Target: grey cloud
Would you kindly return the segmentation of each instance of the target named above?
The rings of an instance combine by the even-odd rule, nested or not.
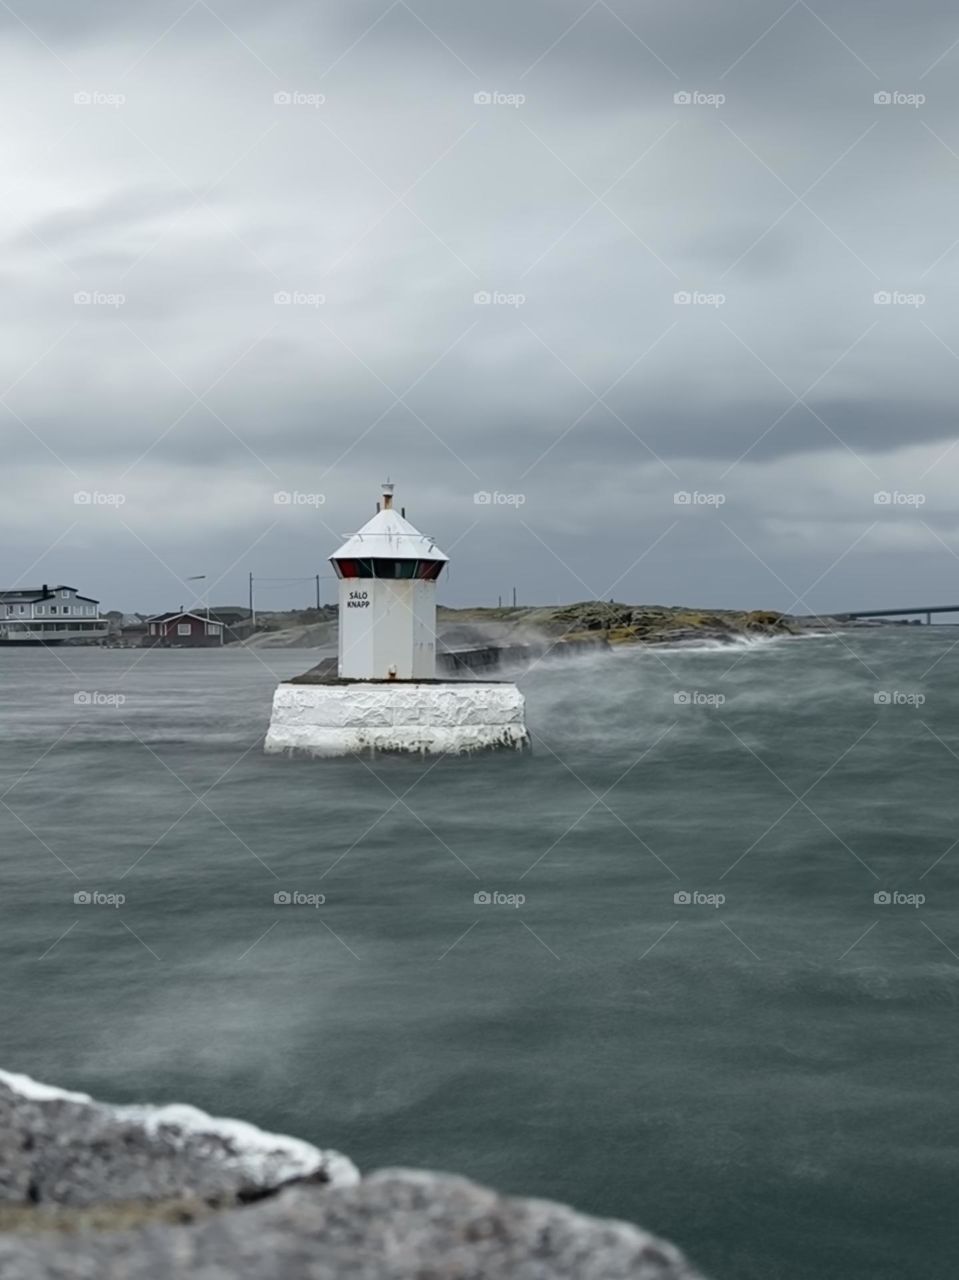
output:
[[[8,486],[2,574],[13,582],[68,518],[72,479],[49,450],[90,483],[114,483],[131,467],[128,518],[156,552],[131,571],[116,524],[86,522],[81,555],[61,547],[48,575],[84,577],[84,558],[98,565],[94,594],[171,591],[157,558],[181,563],[191,542],[189,504],[201,503],[204,554],[225,568],[271,524],[274,481],[332,488],[323,516],[340,533],[359,521],[386,469],[451,539],[475,520],[474,488],[523,489],[523,518],[558,554],[552,555],[519,523],[481,521],[457,549],[451,588],[462,599],[496,596],[505,571],[546,597],[585,594],[564,560],[588,580],[610,526],[642,550],[675,519],[671,493],[681,485],[730,486],[728,518],[750,544],[810,582],[873,521],[872,489],[947,477],[955,454],[936,464],[954,437],[956,213],[959,185],[952,55],[920,77],[955,38],[950,11],[937,3],[797,5],[783,18],[756,0],[732,11],[701,2],[634,7],[536,0],[516,5],[300,4],[271,5],[35,4],[29,23],[72,69],[70,75],[11,14],[0,13],[0,62],[19,150],[0,234],[3,388],[15,383],[0,414]],[[782,602],[782,587],[719,526],[685,519],[625,585],[637,596],[722,602]],[[257,569],[322,562],[330,531],[281,522],[257,549]],[[843,599],[879,580],[890,545],[868,539],[823,586]],[[898,548],[890,563],[940,582],[942,559]],[[120,108],[73,104],[73,72],[81,85],[126,95]],[[873,103],[877,89],[926,92],[923,109]],[[677,89],[726,93],[722,107],[673,104]],[[477,89],[528,95],[522,107],[473,104]],[[328,95],[323,108],[273,102],[278,89]],[[74,304],[76,291],[125,295],[122,307]],[[879,290],[926,295],[922,306],[873,303]],[[674,302],[677,291],[726,295],[722,307]],[[522,305],[473,303],[478,291],[526,295]],[[326,295],[323,305],[274,303],[276,292]],[[948,511],[930,495],[928,518],[948,538]],[[617,13],[676,72],[674,76],[612,16]],[[790,399],[812,386],[807,402],[827,425]],[[556,502],[569,509],[573,537],[556,516]],[[245,561],[224,587],[237,597]],[[190,401],[210,386],[209,410]]]

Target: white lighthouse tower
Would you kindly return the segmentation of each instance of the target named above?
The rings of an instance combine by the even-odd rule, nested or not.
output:
[[[326,663],[278,685],[265,744],[266,752],[337,756],[376,751],[458,754],[491,748],[528,746],[524,697],[511,681],[436,678],[436,584],[449,557],[393,507],[393,483],[385,482],[376,514],[330,557],[339,582],[337,675],[332,675]]]
[[[339,581],[338,675],[349,679],[431,679],[435,677],[436,583],[449,557],[393,507],[394,485],[387,479],[377,513],[330,558]]]

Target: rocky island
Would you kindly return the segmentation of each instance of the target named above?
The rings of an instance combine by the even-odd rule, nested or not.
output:
[[[505,1197],[461,1178],[425,1171],[385,1170],[363,1178],[346,1157],[236,1121],[216,1119],[188,1106],[111,1106],[10,1073],[0,1072],[0,1274],[7,1280],[155,1280],[199,1276],[207,1280],[519,1280],[703,1280],[674,1247],[627,1223],[590,1218],[551,1202]]]
[[[561,655],[578,649],[614,646],[679,644],[700,642],[733,643],[746,639],[821,632],[842,625],[836,619],[800,617],[769,610],[705,610],[685,606],[635,605],[598,601],[587,601],[564,605],[499,607],[437,608],[437,656],[485,647],[518,651],[526,649],[530,658],[549,649]],[[337,607],[326,607],[270,617],[262,628],[240,642],[247,646],[272,648],[310,648],[335,646],[337,639]]]

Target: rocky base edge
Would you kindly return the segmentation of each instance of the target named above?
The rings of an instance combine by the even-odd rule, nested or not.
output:
[[[505,1197],[461,1178],[426,1172],[387,1169],[361,1181],[349,1160],[236,1121],[216,1120],[190,1107],[113,1107],[0,1072],[0,1274],[7,1280],[160,1280],[203,1275],[204,1280],[416,1280],[435,1277],[456,1280],[703,1280],[676,1248],[629,1224],[590,1218],[552,1202]]]
[[[431,754],[457,754],[500,748],[522,749],[530,744],[525,722],[525,699],[514,684],[499,682],[424,682],[380,683],[358,682],[327,684],[281,684],[275,692],[269,729],[263,748],[269,754],[292,753],[319,756],[341,756],[371,751]]]

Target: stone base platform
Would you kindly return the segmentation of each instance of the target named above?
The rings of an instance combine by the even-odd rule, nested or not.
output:
[[[271,721],[263,749],[269,754],[292,753],[330,757],[372,751],[457,754],[496,748],[524,749],[530,744],[525,722],[525,699],[515,684],[490,681],[353,681],[334,678],[320,683],[280,683],[274,695]]]

